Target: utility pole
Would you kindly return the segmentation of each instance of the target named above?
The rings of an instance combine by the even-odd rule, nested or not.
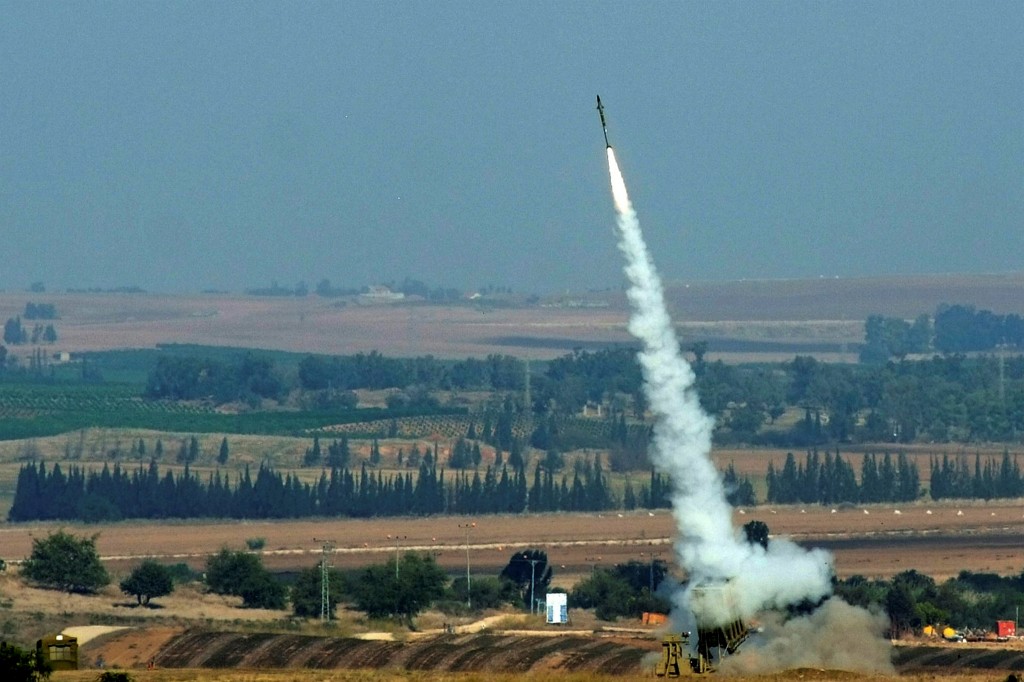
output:
[[[396,581],[399,577],[399,541],[408,537],[406,536],[399,536],[397,533],[394,537],[395,549],[395,575]],[[387,537],[390,541],[393,537],[389,535]]]
[[[464,524],[459,524],[459,528],[464,529],[466,536],[465,549],[466,547],[466,580],[467,602],[467,608],[471,608],[471,583],[470,560],[470,551],[469,536],[470,530],[476,527],[476,523],[474,522]]]
[[[535,611],[535,565],[543,560],[539,559],[529,559],[524,553],[523,560],[528,561],[531,565],[531,616]]]
[[[649,591],[652,596],[654,593],[654,569],[656,557],[660,556],[662,552],[652,552],[649,553],[650,558],[649,579]],[[644,558],[645,553],[641,551],[640,556]]]
[[[321,622],[325,623],[330,620],[329,555],[333,550],[336,543],[332,540],[319,539],[313,538],[314,542],[321,543],[322,547],[321,574]]]

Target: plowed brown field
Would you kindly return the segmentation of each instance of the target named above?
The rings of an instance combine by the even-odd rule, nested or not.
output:
[[[629,638],[596,632],[590,636],[573,635],[546,637],[501,634],[429,636],[405,642],[385,642],[317,636],[259,633],[214,632],[198,629],[172,632],[164,629],[121,631],[82,648],[89,664],[100,658],[110,667],[142,668],[151,660],[158,668],[215,670],[235,667],[249,671],[283,669],[375,669],[459,673],[532,673],[557,670],[637,678],[648,676],[661,648],[655,637]],[[951,644],[902,644],[892,649],[892,661],[901,675],[953,676],[976,671],[1009,671],[1024,668],[1024,642]],[[832,679],[851,677],[849,673],[836,673]],[[804,679],[797,671],[792,678]]]

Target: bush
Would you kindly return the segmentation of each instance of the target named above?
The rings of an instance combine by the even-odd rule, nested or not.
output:
[[[470,592],[470,602],[473,610],[496,608],[508,603],[519,603],[520,595],[515,585],[507,580],[501,580],[492,576],[472,577]],[[455,612],[462,613],[465,609],[467,600],[465,575],[454,579],[446,596],[445,612]]]
[[[322,596],[321,567],[317,565],[301,571],[291,589],[291,601],[294,615],[300,617],[319,618],[321,614]],[[333,618],[337,604],[345,591],[346,586],[342,575],[335,569],[329,568],[328,574],[329,602],[330,616]]]
[[[165,566],[175,584],[184,584],[202,579],[202,573],[193,570],[187,563],[181,562],[174,564]]]
[[[287,594],[285,588],[263,565],[259,557],[253,554],[242,551],[232,551],[224,547],[219,553],[209,558],[206,567],[206,581],[210,590],[215,593],[242,597],[244,606],[252,608],[284,609]]]
[[[391,560],[385,565],[370,566],[357,576],[352,587],[353,596],[356,607],[372,618],[392,616],[402,617],[409,625],[418,613],[443,596],[449,578],[430,556],[407,553],[401,559],[396,570],[395,560]]]
[[[262,550],[265,546],[266,542],[265,538],[261,537],[255,537],[246,539],[246,545],[249,550],[253,551],[257,551]]]
[[[51,673],[50,666],[37,651],[26,651],[5,642],[0,642],[0,671],[2,671],[5,682],[36,682],[48,678]]]
[[[97,679],[97,682],[133,682],[133,679],[129,673],[121,671],[105,671],[100,674]]]
[[[22,574],[31,582],[48,589],[57,589],[71,593],[92,593],[111,582],[109,576],[100,562],[95,545],[98,535],[94,535],[90,538],[78,538],[61,530],[47,536],[47,538],[34,540],[32,553],[22,566]]]

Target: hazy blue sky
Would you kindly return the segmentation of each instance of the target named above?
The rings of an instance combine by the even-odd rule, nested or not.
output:
[[[41,279],[51,288],[130,285],[163,292],[330,280],[336,285],[356,285],[414,276],[431,284],[471,288],[489,283],[537,292],[621,285],[601,133],[593,97],[602,94],[612,138],[659,269],[670,279],[736,279],[1024,269],[1024,3],[1018,2],[656,2],[0,2],[0,288],[19,289]]]

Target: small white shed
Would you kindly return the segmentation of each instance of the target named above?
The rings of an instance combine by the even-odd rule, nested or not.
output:
[[[568,623],[567,598],[567,593],[548,593],[546,596],[546,622],[549,624],[563,624]]]

